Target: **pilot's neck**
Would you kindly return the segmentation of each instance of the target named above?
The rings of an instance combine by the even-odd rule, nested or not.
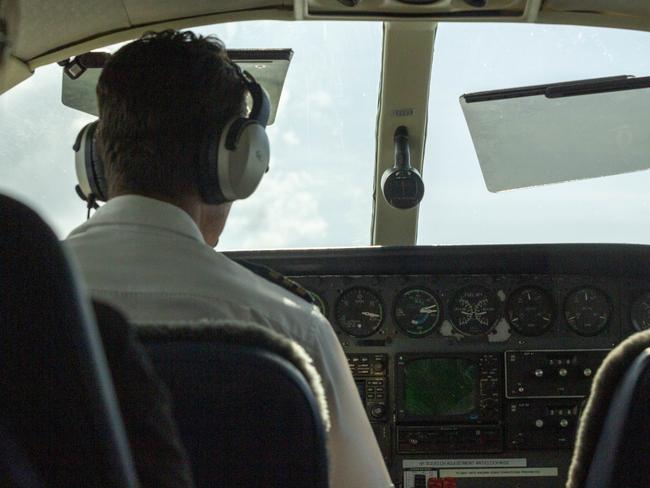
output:
[[[196,224],[200,231],[205,242],[212,247],[216,246],[220,236],[224,229],[229,213],[231,207],[231,203],[217,204],[205,204],[198,195],[189,195],[176,198],[170,198],[169,196],[160,194],[137,194],[138,195],[164,202],[175,206],[186,212]],[[116,193],[110,198],[130,194],[136,194],[132,192]]]

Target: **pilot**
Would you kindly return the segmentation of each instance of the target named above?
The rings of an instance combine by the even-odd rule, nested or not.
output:
[[[116,326],[114,320],[110,324],[98,323],[104,347],[132,452],[135,466],[140,484],[144,488],[190,488],[194,486],[190,467],[186,452],[180,442],[172,416],[169,396],[165,387],[156,376],[144,352],[135,338],[133,331],[123,326]],[[3,67],[14,39],[18,17],[18,0],[0,0],[0,88],[4,80]],[[103,311],[110,314],[115,313],[100,304],[95,304],[97,311]]]
[[[66,243],[77,258],[94,296],[121,309],[134,324],[163,324],[178,321],[233,319],[257,322],[295,340],[308,351],[322,377],[332,421],[328,439],[332,487],[388,487],[392,484],[341,347],[329,323],[315,307],[295,294],[246,269],[215,250],[229,214],[231,203],[208,203],[200,190],[198,162],[216,127],[217,138],[229,120],[245,115],[247,88],[243,73],[228,57],[219,39],[170,30],[158,33],[150,33],[118,50],[106,64],[97,87],[100,117],[97,128],[98,148],[104,164],[108,200],[89,220],[71,232]]]

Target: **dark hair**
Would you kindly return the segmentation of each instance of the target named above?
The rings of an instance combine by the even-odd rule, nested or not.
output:
[[[150,33],[118,50],[107,63],[100,77],[97,89],[100,117],[98,128],[98,147],[105,164],[109,197],[119,193],[131,193],[172,199],[197,193],[199,148],[211,132],[222,130],[228,120],[243,113],[245,106],[245,85],[240,71],[228,58],[223,44],[218,38],[198,36],[193,33],[168,30],[158,33]]]

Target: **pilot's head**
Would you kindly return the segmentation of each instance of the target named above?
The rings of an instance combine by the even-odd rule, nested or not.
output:
[[[200,147],[210,131],[222,129],[228,120],[244,113],[246,89],[239,70],[228,60],[224,45],[215,37],[201,37],[193,33],[168,30],[160,33],[150,33],[118,50],[103,69],[97,88],[100,116],[98,128],[99,149],[105,164],[109,199],[123,194],[135,194],[154,198],[178,205],[190,213],[199,226],[207,243],[215,245],[222,230],[230,205],[209,205],[202,203],[198,187],[197,164]]]
[[[17,0],[0,0],[0,66],[4,63],[5,57],[8,56],[11,46],[15,36],[15,31],[17,27],[18,5]]]

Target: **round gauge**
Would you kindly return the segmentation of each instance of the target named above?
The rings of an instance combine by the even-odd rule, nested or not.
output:
[[[497,296],[486,288],[479,286],[473,286],[462,289],[456,294],[451,303],[449,311],[452,322],[455,328],[460,332],[466,335],[479,335],[487,333],[496,323],[499,317],[499,301]]]
[[[320,311],[323,316],[327,317],[327,309],[325,301],[324,301],[320,295],[312,291],[308,290],[309,295],[311,296],[314,301],[314,303]]]
[[[555,309],[553,301],[549,295],[543,290],[537,287],[525,287],[520,288],[510,295],[506,308],[506,317],[511,327],[519,333],[526,336],[537,336],[541,335],[550,328],[553,323]]]
[[[592,336],[597,334],[603,330],[608,324],[611,312],[608,298],[603,292],[595,288],[585,287],[574,291],[566,298],[564,309],[565,318],[570,328],[580,335],[587,336]]]
[[[355,287],[347,290],[341,294],[336,304],[335,311],[336,320],[339,326],[342,330],[350,335],[357,337],[364,337],[369,336],[376,332],[381,326],[383,319],[383,307],[380,298],[373,292],[365,288]]]
[[[433,293],[425,289],[419,288],[411,288],[401,292],[397,298],[394,305],[393,313],[396,324],[407,334],[414,337],[422,337],[432,332],[440,322],[441,314],[441,307],[439,302]]]
[[[636,298],[631,307],[631,320],[634,327],[640,331],[650,329],[650,292],[647,292]]]

